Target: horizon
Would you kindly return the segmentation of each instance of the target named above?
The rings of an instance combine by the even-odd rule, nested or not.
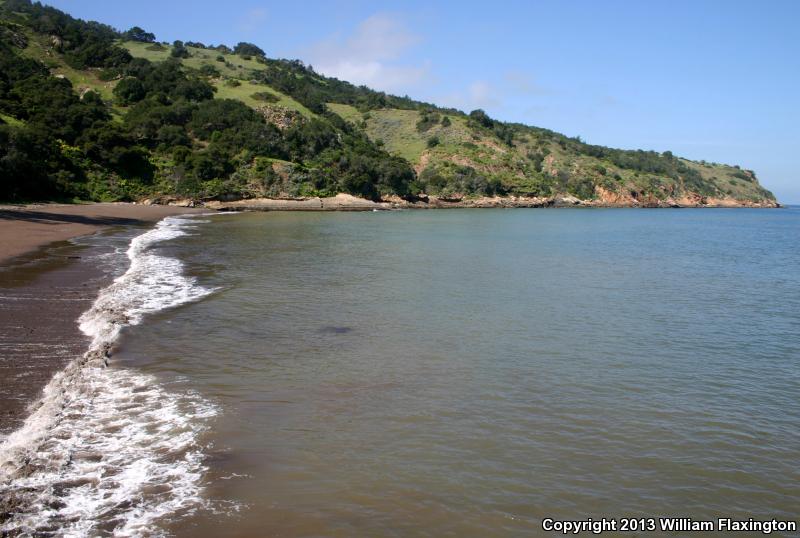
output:
[[[448,3],[436,5],[388,2],[377,8],[361,0],[339,4],[272,5],[244,0],[229,2],[222,14],[209,2],[157,4],[151,0],[139,2],[133,15],[125,5],[88,0],[50,0],[45,3],[84,19],[100,21],[123,31],[137,25],[155,34],[158,41],[180,40],[232,46],[241,41],[251,42],[264,49],[268,57],[298,59],[323,74],[390,93],[461,110],[483,109],[495,119],[543,127],[604,146],[671,152],[691,160],[736,164],[755,171],[760,181],[784,205],[800,204],[800,184],[796,177],[795,148],[799,147],[800,99],[793,90],[800,81],[800,46],[790,36],[800,5],[786,1],[772,2],[770,11],[742,1],[731,6],[714,0],[697,5],[686,2],[640,5],[623,2],[602,5],[580,2],[570,5],[548,2],[531,6],[510,2],[502,11],[478,4],[457,8]],[[541,21],[570,21],[560,25]],[[302,19],[303,25],[286,23]]]

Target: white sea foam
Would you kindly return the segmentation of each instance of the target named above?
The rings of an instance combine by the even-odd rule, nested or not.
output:
[[[217,408],[194,392],[169,392],[152,376],[121,367],[106,368],[108,352],[123,327],[140,323],[145,315],[202,298],[212,292],[184,274],[181,261],[159,254],[152,245],[184,235],[198,222],[185,218],[167,217],[152,230],[133,238],[127,251],[131,267],[100,293],[94,304],[79,320],[81,330],[93,339],[86,354],[53,377],[23,427],[8,436],[0,446],[0,504],[13,515],[0,526],[0,531],[24,535],[38,533],[59,536],[136,536],[164,534],[156,524],[163,516],[177,517],[202,505],[203,454],[198,437]]]

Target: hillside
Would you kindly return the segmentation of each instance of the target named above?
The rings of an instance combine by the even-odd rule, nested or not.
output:
[[[123,33],[102,24],[77,20],[57,10],[21,0],[7,0],[0,5],[0,198],[8,201],[44,199],[133,200],[145,198],[170,199],[302,198],[347,193],[375,200],[440,200],[465,203],[495,197],[521,201],[519,205],[546,205],[554,199],[581,200],[593,205],[777,205],[774,196],[760,185],[753,171],[715,163],[695,162],[665,153],[613,149],[589,144],[545,129],[496,121],[480,110],[467,113],[385,94],[320,75],[298,61],[269,59],[257,46],[242,42],[233,48],[189,42],[157,43],[153,35],[138,27]]]

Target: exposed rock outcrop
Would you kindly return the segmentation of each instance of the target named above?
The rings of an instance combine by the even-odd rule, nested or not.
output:
[[[466,198],[461,195],[437,196],[422,194],[404,197],[395,195],[387,196],[378,202],[342,193],[332,197],[295,197],[238,199],[233,195],[205,201],[172,198],[148,199],[141,201],[145,205],[158,204],[189,207],[201,205],[209,209],[221,211],[362,211],[404,209],[490,208],[588,207],[690,208],[695,207],[715,207],[724,208],[743,207],[766,208],[781,207],[777,202],[737,200],[730,198],[713,198],[696,195],[662,199],[651,196],[625,196],[602,191],[597,198],[585,200],[569,195],[560,195],[548,197],[504,196]]]
[[[221,211],[243,211],[247,210],[258,211],[364,211],[393,209],[392,203],[377,202],[341,193],[333,197],[322,198],[318,197],[285,199],[263,198],[257,198],[227,202],[217,200],[205,202],[205,207]]]
[[[256,109],[264,118],[268,122],[273,124],[281,130],[285,130],[292,126],[295,123],[303,120],[302,116],[299,112],[277,105],[263,105],[256,108]]]

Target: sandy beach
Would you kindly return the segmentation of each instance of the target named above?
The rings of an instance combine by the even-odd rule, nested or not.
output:
[[[15,205],[0,205],[0,263],[50,243],[89,234],[107,226],[139,224],[157,221],[170,215],[202,211],[198,209],[173,206],[145,205],[124,203],[93,203],[91,204],[55,204]]]

